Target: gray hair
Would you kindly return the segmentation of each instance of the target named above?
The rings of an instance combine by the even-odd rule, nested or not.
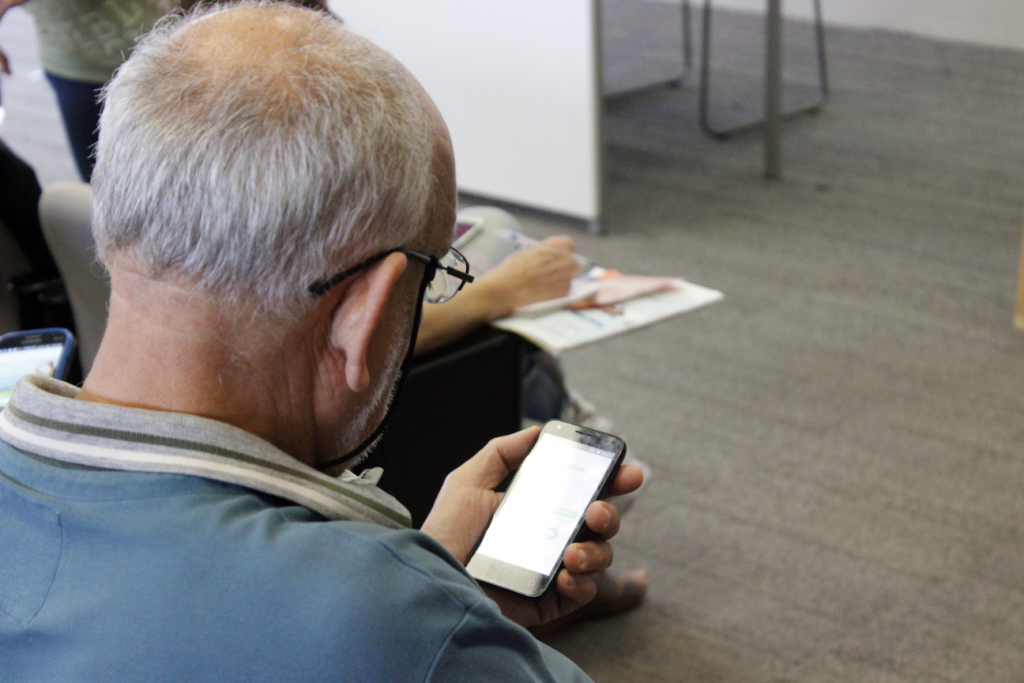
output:
[[[424,230],[435,182],[433,167],[436,126],[412,80],[394,58],[324,14],[275,3],[245,2],[228,7],[216,6],[163,21],[141,41],[105,91],[94,177],[93,230],[101,261],[127,255],[150,277],[180,276],[230,303],[286,318],[308,305],[307,287],[377,252],[407,243]],[[271,27],[287,26],[279,36],[287,45],[268,53],[269,60],[224,36],[207,56],[196,46],[201,20],[240,7],[258,12]]]

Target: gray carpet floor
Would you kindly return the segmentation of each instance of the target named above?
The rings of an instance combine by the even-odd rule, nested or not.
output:
[[[584,625],[549,640],[599,681],[876,682],[1024,681],[1024,338],[1011,330],[1024,203],[1024,53],[944,43],[889,32],[828,30],[833,99],[824,113],[786,127],[783,182],[761,181],[761,144],[756,135],[716,143],[699,133],[695,82],[609,102],[607,113],[607,236],[594,238],[553,217],[521,210],[527,230],[539,236],[571,231],[583,253],[628,272],[681,275],[726,292],[725,302],[565,356],[570,380],[620,426],[632,452],[650,463],[656,477],[625,521],[617,546],[617,566],[649,568],[652,588],[644,606],[629,615]],[[45,84],[33,79],[27,20],[12,13],[0,37],[24,75],[3,82],[9,117],[0,134],[35,164],[44,182],[74,177]],[[612,91],[672,69],[679,46],[679,7],[620,0],[605,3],[606,69]],[[756,112],[761,51],[759,18],[722,13],[715,28],[715,120],[737,120]],[[787,75],[800,86],[814,82],[808,28],[787,26]]]

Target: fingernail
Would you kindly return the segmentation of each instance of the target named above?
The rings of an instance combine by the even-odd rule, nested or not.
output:
[[[582,549],[578,549],[578,564],[585,565],[587,558],[586,552]]]

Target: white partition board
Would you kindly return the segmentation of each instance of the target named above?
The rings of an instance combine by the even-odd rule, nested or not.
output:
[[[599,219],[601,175],[597,0],[519,0],[515,2],[468,0],[331,0],[330,7],[354,30],[394,54],[420,81],[437,104],[449,127],[456,155],[458,186],[463,191],[589,220]]]

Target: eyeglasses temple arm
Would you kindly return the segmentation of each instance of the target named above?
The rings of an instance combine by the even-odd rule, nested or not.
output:
[[[335,286],[355,273],[385,258],[396,250],[392,250],[384,253],[378,254],[355,266],[326,280],[320,281],[313,284],[308,287],[307,292],[315,298],[323,295]]]
[[[475,279],[475,277],[454,267],[442,265],[438,259],[410,251],[403,251],[406,255],[427,265],[432,266],[439,270],[442,270],[459,279],[466,283],[472,283]]]
[[[475,278],[474,276],[450,266],[441,266],[444,270],[453,276],[461,280],[465,283],[470,283],[474,282]]]

